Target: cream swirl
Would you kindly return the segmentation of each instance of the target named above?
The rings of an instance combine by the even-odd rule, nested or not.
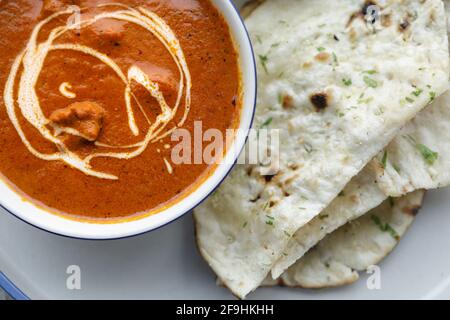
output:
[[[71,84],[67,82],[63,82],[59,87],[59,90],[62,95],[70,99],[72,99],[76,98],[76,94],[74,92],[70,91],[72,88]]]
[[[88,175],[104,179],[118,179],[118,177],[107,173],[96,171],[90,164],[91,160],[98,157],[105,157],[121,159],[129,159],[139,156],[150,144],[166,136],[178,127],[183,126],[189,113],[191,101],[191,77],[184,54],[179,41],[172,30],[157,14],[141,7],[135,9],[124,5],[111,3],[100,7],[110,7],[115,11],[101,12],[85,20],[78,19],[73,23],[53,28],[45,41],[38,42],[42,28],[50,22],[61,16],[77,12],[72,8],[53,14],[36,25],[24,50],[14,61],[5,87],[4,96],[5,105],[10,119],[25,146],[34,156],[47,161],[63,161]],[[99,142],[95,142],[98,147],[123,150],[119,152],[110,151],[100,152],[94,152],[83,159],[67,147],[59,136],[63,132],[82,137],[84,136],[75,129],[62,127],[48,119],[43,112],[36,91],[35,87],[47,56],[51,50],[72,50],[87,54],[99,60],[109,66],[123,82],[125,86],[124,98],[128,121],[128,125],[133,135],[139,135],[139,129],[136,122],[132,105],[133,99],[145,115],[143,108],[132,92],[132,82],[142,85],[159,104],[161,111],[153,123],[146,117],[149,127],[143,139],[137,143],[130,145],[107,145]],[[102,19],[113,19],[125,21],[139,26],[151,33],[163,44],[172,57],[179,71],[179,79],[177,99],[171,107],[167,102],[157,83],[152,81],[139,67],[133,66],[128,69],[125,74],[119,66],[106,55],[92,48],[77,44],[54,44],[56,40],[68,31],[87,27]],[[35,149],[26,136],[21,126],[16,113],[16,109],[20,110],[23,116],[44,138],[57,146],[58,152],[50,154],[43,153]],[[69,91],[71,87],[69,83],[61,83],[60,92],[67,97],[75,98],[74,93]],[[184,108],[179,122],[168,128],[181,108]],[[17,101],[15,90],[17,80]]]

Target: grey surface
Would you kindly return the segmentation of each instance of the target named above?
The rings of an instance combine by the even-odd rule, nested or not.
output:
[[[227,290],[216,286],[214,275],[197,253],[193,233],[192,219],[189,215],[162,229],[139,237],[118,241],[100,242],[73,240],[52,235],[36,229],[0,210],[0,269],[21,289],[32,298],[87,299],[97,298],[130,299],[134,298],[187,299],[234,299]],[[249,299],[393,299],[450,298],[450,197],[450,189],[428,192],[424,207],[412,228],[394,252],[380,265],[382,273],[382,290],[369,290],[366,286],[367,275],[363,274],[361,280],[354,285],[342,288],[321,291],[280,288],[264,288],[251,295]],[[66,267],[77,263],[82,269],[82,290],[68,290],[66,286]],[[236,0],[239,4],[245,0]]]
[[[0,288],[0,300],[4,300],[8,299],[8,295],[7,297],[6,291],[5,293],[4,290]]]

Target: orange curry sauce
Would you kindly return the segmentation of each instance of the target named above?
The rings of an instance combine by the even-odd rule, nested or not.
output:
[[[0,2],[0,86],[2,93],[0,101],[0,171],[4,179],[37,204],[58,213],[81,219],[119,219],[158,209],[187,194],[215,168],[207,164],[175,165],[171,174],[163,159],[171,159],[171,149],[175,144],[168,135],[149,144],[142,153],[129,159],[109,157],[95,157],[90,163],[93,170],[118,177],[114,179],[104,179],[87,174],[60,160],[44,160],[33,154],[25,145],[9,116],[3,95],[13,63],[29,43],[32,32],[38,23],[53,14],[73,5],[81,8],[81,19],[86,19],[102,12],[125,10],[125,7],[102,7],[100,4],[119,3],[133,9],[144,8],[160,17],[171,29],[179,41],[192,81],[190,109],[182,128],[193,132],[194,121],[202,121],[203,130],[216,128],[222,131],[236,127],[240,117],[240,79],[237,54],[233,44],[227,24],[209,0],[9,0]],[[107,148],[94,144],[98,142],[107,145],[131,145],[143,140],[150,125],[161,112],[159,102],[141,85],[133,80],[131,104],[139,133],[135,136],[130,129],[124,94],[126,85],[113,69],[98,58],[80,51],[60,49],[49,51],[34,87],[43,113],[53,123],[78,130],[84,137],[64,132],[55,136],[72,152],[82,159],[93,152],[104,152]],[[69,43],[91,48],[107,56],[126,74],[135,65],[157,85],[169,106],[176,104],[180,75],[177,64],[160,39],[140,26],[123,20],[108,18],[99,20],[87,26],[67,31],[56,39],[52,45]],[[59,152],[58,147],[46,138],[28,121],[17,104],[20,78],[24,68],[22,64],[14,83],[15,112],[18,122],[30,144],[40,153],[45,155]],[[46,40],[54,29],[65,24],[69,14],[55,18],[42,27],[36,40],[38,44]],[[184,91],[180,109],[168,125],[166,131],[182,120],[186,92]],[[137,105],[137,101],[142,105],[142,111]],[[70,94],[61,94],[64,89]],[[124,152],[119,148],[113,152]]]

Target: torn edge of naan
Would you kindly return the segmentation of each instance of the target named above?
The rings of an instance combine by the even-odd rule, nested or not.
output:
[[[394,141],[390,143],[386,150],[373,161],[378,184],[385,194],[396,197],[418,189],[434,189],[448,186],[450,182],[450,91],[436,99],[435,103],[422,112],[410,123],[405,127]]]
[[[348,223],[328,236],[320,242],[301,259],[287,270],[279,279],[275,280],[268,278],[262,285],[271,286],[279,284],[284,286],[314,289],[343,286],[353,283],[359,279],[358,272],[362,272],[375,265],[379,264],[386,256],[390,254],[410,227],[422,204],[425,192],[420,190],[402,197],[389,199],[379,206],[358,219]]]
[[[367,32],[364,20],[352,21],[350,35],[341,30],[338,37],[328,39],[329,29],[337,33],[342,25],[364,1],[320,1],[299,1],[269,1],[255,10],[247,23],[254,38],[261,34],[261,41],[255,48],[259,56],[260,85],[268,90],[259,90],[260,100],[255,120],[257,126],[267,122],[269,117],[274,128],[278,126],[283,129],[288,125],[289,133],[282,133],[283,148],[291,150],[282,150],[282,174],[268,181],[258,174],[258,169],[236,168],[219,190],[220,197],[212,197],[196,210],[200,251],[215,272],[238,297],[244,297],[261,283],[282,253],[292,234],[322,211],[357,173],[392,139],[401,127],[430,101],[425,94],[405,106],[396,100],[410,95],[412,85],[422,86],[431,82],[430,92],[440,95],[448,88],[448,44],[442,2],[438,0],[424,1],[391,1],[391,25],[384,30],[373,33]],[[301,65],[303,60],[315,55],[325,59],[321,43],[337,56],[328,64],[315,61],[296,74],[292,61]],[[309,98],[318,110],[314,111],[308,104],[308,94],[328,87],[336,91],[330,104],[323,110],[323,95],[318,98],[314,95]],[[352,40],[360,58],[364,57],[364,65],[374,65],[379,70],[370,76],[358,69],[361,65],[348,42]],[[269,13],[295,24],[295,28],[282,24],[284,32],[272,34],[278,22],[267,18]],[[278,96],[281,87],[291,96],[289,108],[281,112]],[[403,31],[397,29],[409,9],[419,12]],[[302,143],[292,144],[300,136],[314,143],[313,152],[301,152]],[[354,79],[350,89],[335,72],[340,74],[344,71]],[[282,82],[272,77],[280,70],[286,71]],[[348,108],[359,95],[361,103],[360,108]],[[426,66],[427,72],[412,72],[418,64]],[[315,41],[305,48],[307,36],[314,36]],[[302,51],[293,55],[297,44],[301,44]],[[275,41],[287,41],[286,45],[274,46]],[[353,94],[350,100],[343,100],[350,90]],[[297,38],[293,41],[289,35],[289,28]],[[322,21],[326,21],[329,25],[321,30]],[[264,55],[271,49],[270,60]],[[321,16],[312,15],[320,9]],[[292,59],[285,58],[288,52]],[[379,105],[385,106],[381,112]]]
[[[272,278],[275,279],[279,278],[283,272],[300,259],[312,248],[320,241],[328,235],[344,225],[349,221],[359,218],[370,210],[378,206],[388,197],[381,191],[376,182],[376,178],[371,167],[373,164],[369,164],[355,177],[351,181],[339,195],[325,210],[303,227],[299,229],[291,239],[283,253],[283,256],[277,262],[272,269]]]
[[[240,13],[241,15],[244,19],[249,17],[259,6],[267,0],[250,0],[245,3],[240,10]]]
[[[432,106],[425,109],[410,123],[406,126],[398,136],[386,149],[384,154],[380,154],[374,162],[378,164],[377,169],[377,180],[381,188],[387,195],[396,197],[420,189],[431,189],[444,187],[450,185],[450,90],[443,95],[437,98]],[[450,0],[444,0],[444,4],[447,20],[450,21]],[[412,97],[423,94],[423,88],[416,88]],[[378,163],[385,157],[385,166]],[[447,24],[447,31],[450,36],[450,24]]]

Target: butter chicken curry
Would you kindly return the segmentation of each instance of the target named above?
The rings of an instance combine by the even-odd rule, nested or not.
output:
[[[0,0],[0,87],[3,93],[0,103],[0,169],[3,179],[35,203],[61,214],[84,219],[121,219],[138,214],[154,212],[190,193],[215,167],[207,164],[171,165],[171,133],[178,127],[194,132],[194,121],[201,121],[203,129],[216,128],[225,134],[226,129],[237,127],[240,114],[240,80],[237,55],[226,22],[209,0]]]

